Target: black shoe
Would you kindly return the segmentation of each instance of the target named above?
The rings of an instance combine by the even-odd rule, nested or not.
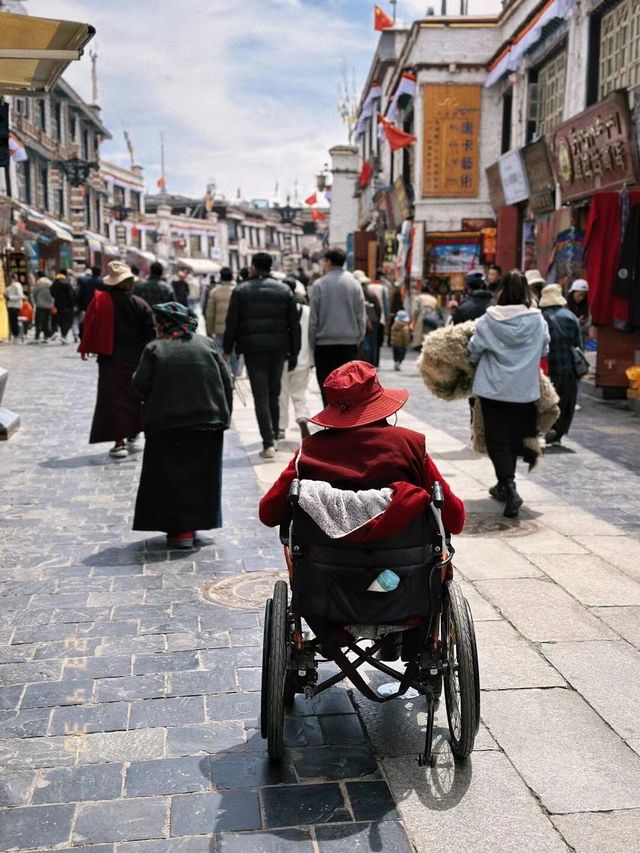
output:
[[[510,518],[514,518],[518,517],[520,508],[523,503],[522,499],[517,492],[514,480],[510,480],[505,483],[505,500],[504,517]]]
[[[397,661],[400,655],[400,649],[401,635],[398,633],[392,633],[387,635],[384,639],[381,647],[376,654],[375,657],[380,660],[386,662],[392,662]]]
[[[505,488],[505,484],[499,482],[489,489],[490,496],[496,500],[504,503],[506,499]]]

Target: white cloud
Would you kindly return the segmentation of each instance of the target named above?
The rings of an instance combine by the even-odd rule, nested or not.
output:
[[[340,21],[330,3],[310,7],[300,0],[188,0],[178,3],[172,0],[101,0],[30,0],[30,13],[91,22],[98,30],[94,43],[99,55],[99,97],[103,118],[115,138],[104,146],[104,156],[126,160],[122,137],[122,124],[129,130],[139,161],[145,166],[149,186],[154,186],[158,173],[160,131],[165,131],[168,189],[199,194],[213,176],[224,193],[231,194],[240,186],[246,196],[271,196],[276,180],[285,191],[292,190],[297,177],[303,192],[313,186],[314,174],[328,158],[327,148],[346,138],[336,109],[341,62],[354,61],[366,70],[374,40],[371,33],[356,22]],[[87,55],[67,71],[66,78],[86,98],[90,93],[90,68]]]

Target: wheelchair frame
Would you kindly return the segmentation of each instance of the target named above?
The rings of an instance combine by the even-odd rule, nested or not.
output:
[[[436,764],[432,749],[435,708],[443,685],[452,751],[457,758],[466,759],[472,751],[480,720],[480,687],[476,640],[471,610],[457,583],[444,578],[454,552],[442,526],[441,511],[443,500],[440,484],[435,483],[431,506],[439,529],[433,551],[441,557],[429,572],[429,615],[416,626],[408,626],[402,630],[419,630],[417,652],[407,660],[403,673],[374,657],[383,646],[386,637],[376,640],[367,648],[362,647],[363,638],[337,643],[330,637],[334,626],[310,639],[303,634],[301,615],[292,612],[289,603],[287,582],[276,581],[272,598],[267,600],[265,608],[262,668],[261,735],[267,740],[269,758],[275,762],[282,758],[284,746],[284,709],[292,706],[297,692],[310,700],[347,677],[365,697],[382,704],[402,696],[410,686],[426,697],[427,723],[423,752],[417,758],[421,766]],[[358,670],[365,662],[399,682],[397,691],[387,696],[378,696],[366,682]],[[291,582],[295,565],[288,531],[280,532]],[[318,664],[331,661],[336,663],[340,671],[318,684]],[[299,481],[293,480],[289,500],[295,505],[299,492]],[[348,652],[356,656],[354,660],[349,660]]]

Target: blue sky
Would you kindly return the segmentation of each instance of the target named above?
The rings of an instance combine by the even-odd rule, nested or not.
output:
[[[281,198],[293,192],[296,179],[302,199],[314,189],[314,175],[328,159],[328,148],[347,139],[336,107],[345,66],[359,88],[363,85],[377,39],[372,23],[374,3],[365,0],[128,0],[26,0],[31,15],[66,18],[91,23],[98,31],[93,43],[98,52],[99,96],[103,119],[114,138],[103,146],[103,157],[126,165],[128,160],[122,131],[126,127],[133,142],[137,162],[144,166],[147,185],[153,190],[160,171],[159,136],[165,134],[167,184],[168,190],[201,196],[212,179],[221,191],[232,198],[239,187],[244,198],[272,198],[277,182]],[[90,63],[87,55],[69,69],[65,78],[86,98],[90,93]],[[422,15],[430,4],[439,10],[441,0],[398,0],[398,17],[410,21]],[[500,0],[470,0],[471,12],[494,11]],[[390,13],[388,0],[377,0]],[[457,0],[448,0],[450,6],[458,6]]]

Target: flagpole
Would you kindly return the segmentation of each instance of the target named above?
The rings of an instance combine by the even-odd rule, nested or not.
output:
[[[166,192],[165,166],[165,161],[164,138],[164,132],[161,132],[160,135],[161,160],[161,164],[162,190],[164,192]]]
[[[396,18],[397,4],[398,0],[390,0],[390,2],[393,8],[393,19],[394,25],[396,22]]]

